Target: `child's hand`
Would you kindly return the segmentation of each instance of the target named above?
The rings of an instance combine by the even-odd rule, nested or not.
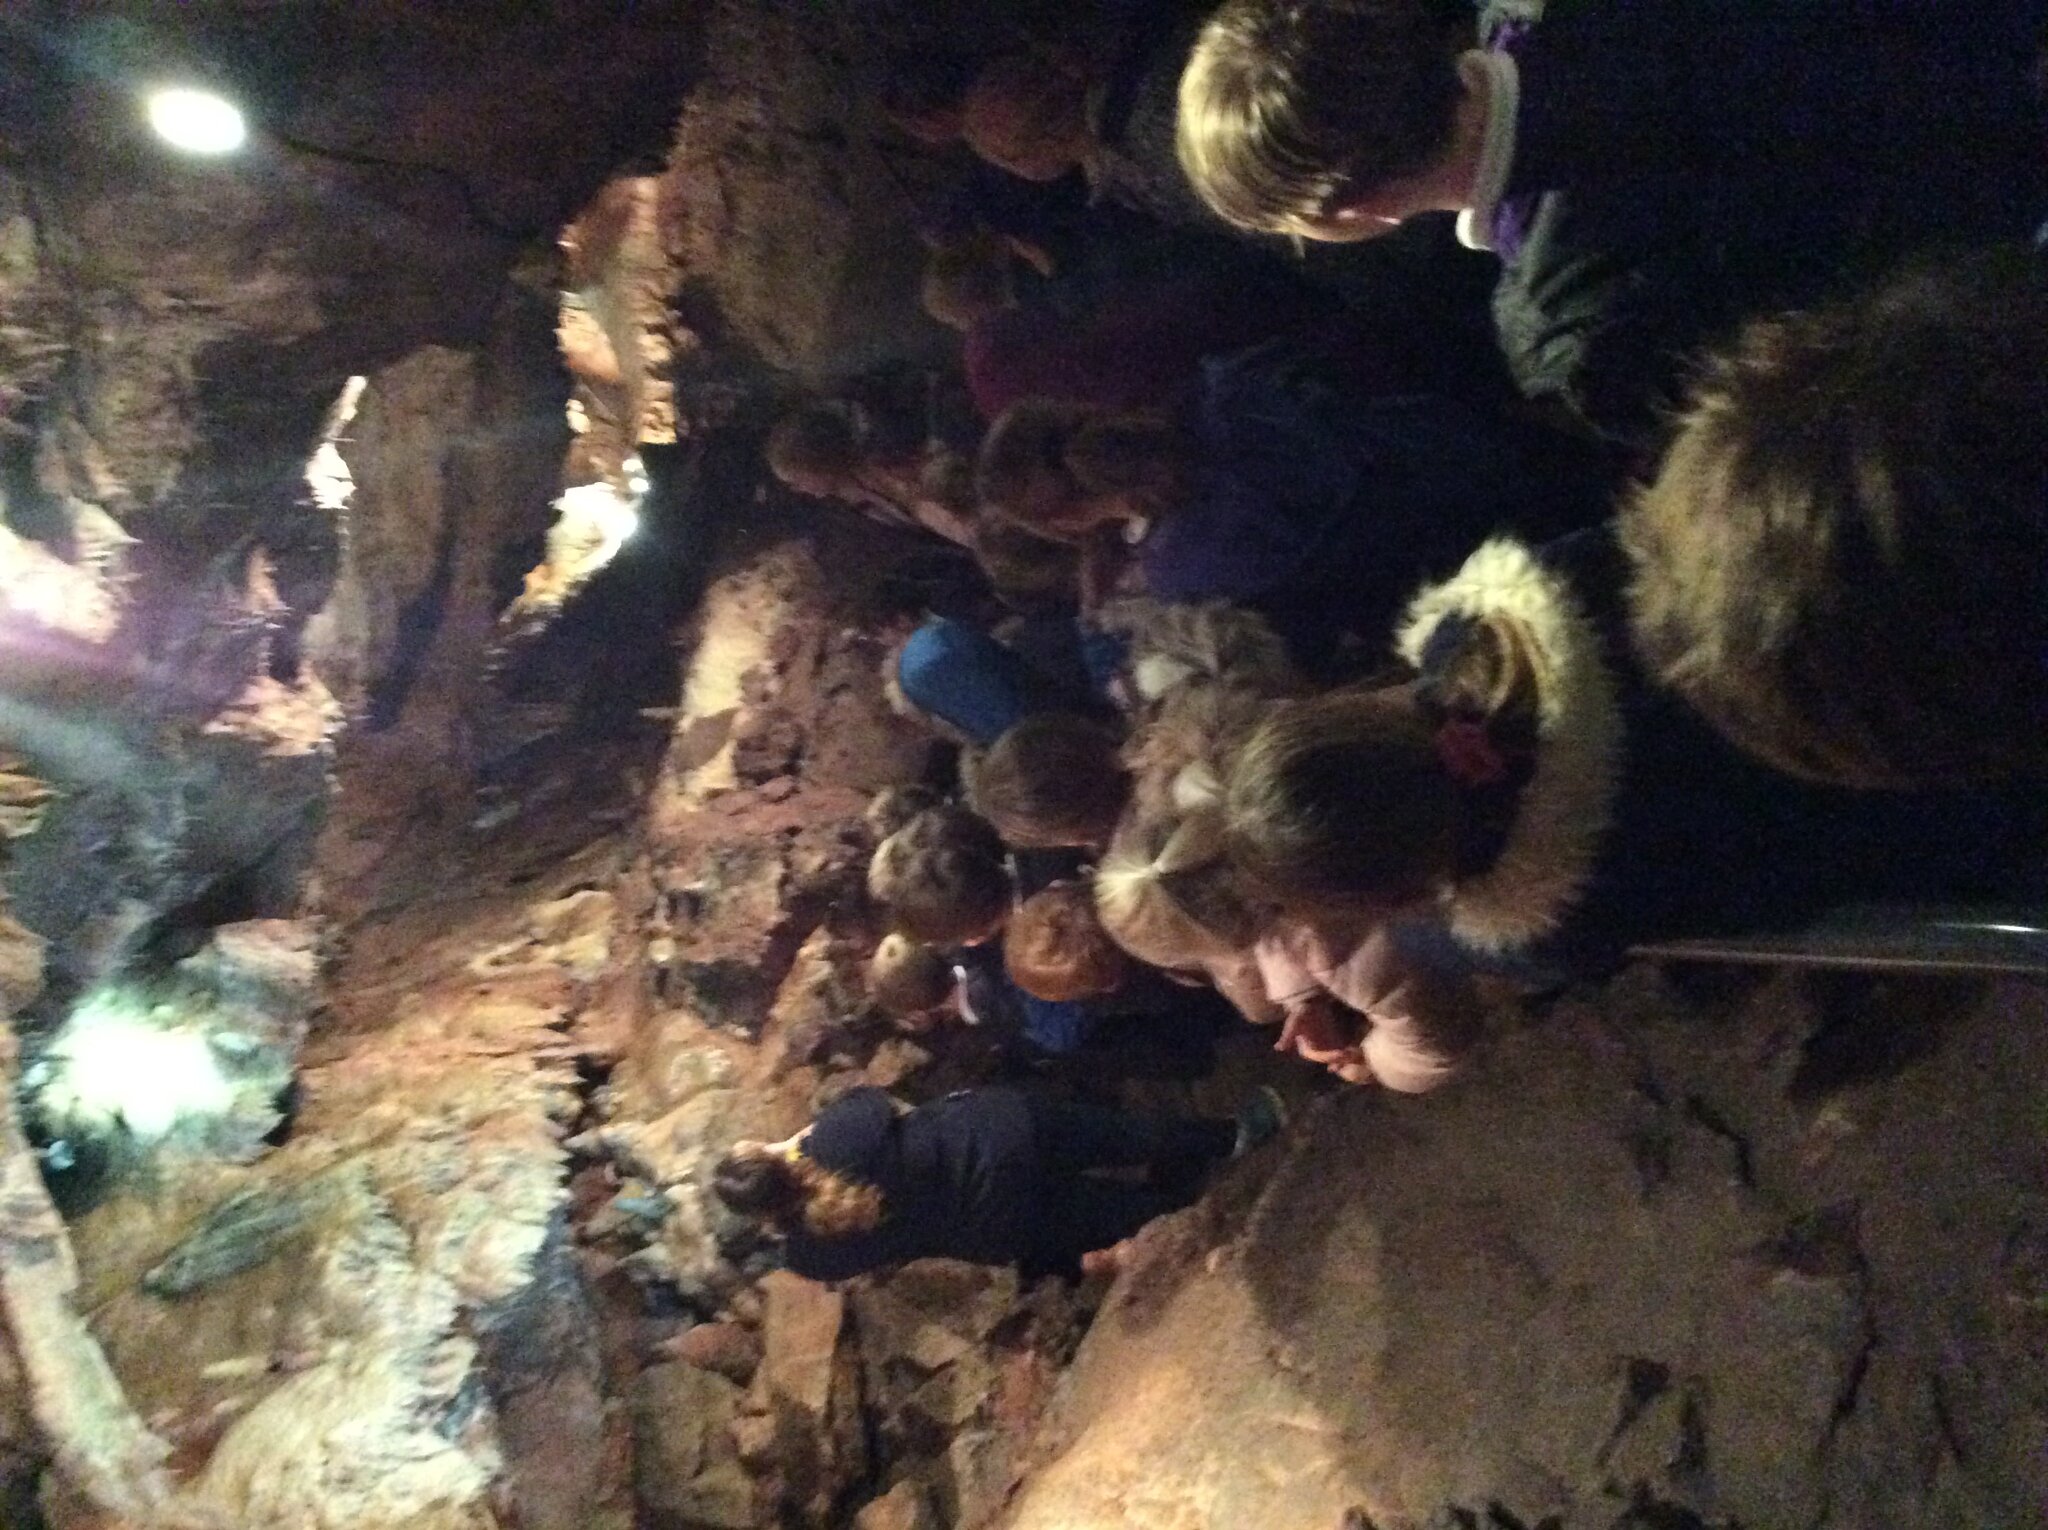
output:
[[[1331,1065],[1359,1055],[1340,1007],[1326,996],[1318,995],[1300,1003],[1288,1013],[1275,1051],[1292,1051],[1308,1061],[1323,1065]]]
[[[1050,279],[1055,275],[1057,267],[1056,259],[1046,248],[1034,242],[1016,235],[1006,235],[1004,240],[1013,254],[1020,259],[1042,278]]]
[[[1377,1077],[1359,1049],[1354,1049],[1341,1060],[1330,1063],[1327,1068],[1332,1074],[1347,1084],[1362,1085],[1377,1083]]]

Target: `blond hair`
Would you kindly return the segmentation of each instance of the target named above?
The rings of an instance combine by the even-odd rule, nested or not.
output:
[[[1008,912],[1013,894],[1004,846],[993,828],[980,816],[957,806],[948,805],[924,811],[881,843],[869,865],[869,895],[888,907],[897,929],[916,940],[942,945],[980,938],[1001,925]]]
[[[1199,811],[1178,817],[1134,815],[1119,830],[1095,875],[1095,896],[1103,929],[1127,952],[1150,965],[1177,970],[1197,970],[1241,955],[1256,941],[1261,920],[1259,910],[1224,857],[1223,826],[1215,811]]]
[[[870,1000],[884,1013],[896,1019],[906,1019],[928,1013],[946,1002],[954,990],[956,980],[951,960],[942,951],[892,931],[879,943],[866,968]]]
[[[1055,1002],[1085,999],[1113,991],[1122,983],[1127,968],[1122,950],[1111,940],[1099,917],[1091,884],[1081,881],[1055,882],[1023,901],[1004,930],[1005,969],[1017,986],[1038,999]]]
[[[1423,0],[1226,0],[1206,24],[1183,72],[1178,92],[1177,151],[1191,186],[1218,215],[1239,228],[1302,235],[1350,196],[1424,170],[1450,145],[1460,88],[1455,63],[1461,42],[1450,8]]]
[[[1781,769],[1849,786],[1885,787],[1989,780],[2048,767],[2048,330],[2048,282],[2029,257],[2012,251],[1909,274],[1835,308],[1756,323],[1703,373],[1658,478],[1624,509],[1619,532],[1635,568],[1630,598],[1634,643],[1649,667],[1735,743]]]
[[[1120,761],[1120,737],[1112,726],[1092,718],[1070,713],[1048,713],[1027,718],[1002,733],[984,754],[964,765],[967,799],[1008,845],[1020,848],[1098,847],[1110,837],[1129,799],[1131,782]]]

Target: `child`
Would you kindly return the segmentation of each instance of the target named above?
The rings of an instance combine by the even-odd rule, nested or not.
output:
[[[896,930],[913,942],[942,949],[961,987],[956,1003],[948,1006],[971,1023],[989,1025],[993,1031],[1022,1033],[1040,1052],[1058,1055],[1074,1052],[1088,1041],[1101,1017],[1078,1004],[1043,1001],[1008,989],[1000,938],[1020,894],[1005,848],[985,820],[958,806],[945,806],[921,814],[878,846],[869,868],[869,894],[888,906]],[[908,944],[880,949],[870,978],[880,976],[885,990],[934,983],[930,959]],[[935,1007],[891,1000],[884,1007],[899,1015],[923,1015]],[[1027,867],[1025,886],[1029,891],[1041,876],[1051,881],[1045,870]]]
[[[1100,849],[1106,845],[1128,800],[1131,784],[1119,757],[1121,739],[1117,730],[1092,718],[1071,713],[1051,712],[1026,718],[1004,732],[981,757],[966,762],[964,780],[968,800],[1008,845],[1026,849]]]
[[[807,1129],[782,1143],[736,1142],[714,1169],[713,1190],[729,1210],[760,1219],[784,1235],[788,1268],[814,1280],[839,1280],[922,1257],[1021,1266],[1026,1276],[1078,1273],[1084,1256],[1117,1245],[1151,1220],[1192,1201],[1206,1172],[1238,1150],[1241,1131],[1231,1122],[1142,1119],[993,1086],[957,1093],[907,1112],[879,1089],[858,1089],[834,1102]],[[1103,1177],[1096,1170],[1143,1169],[1143,1184]],[[1268,1132],[1277,1126],[1269,1108],[1261,1118]]]
[[[1382,689],[1350,687],[1276,706],[1230,762],[1224,813],[1231,861],[1270,897],[1313,929],[1362,918],[1390,925],[1373,984],[1395,991],[1407,970],[1448,975],[1493,971],[1546,981],[1605,973],[1635,941],[1786,926],[1833,902],[1898,895],[1941,898],[2012,892],[2040,879],[2040,805],[1975,796],[1877,797],[1815,789],[1744,760],[1627,666],[1619,600],[1625,564],[1609,533],[1586,533],[1538,552],[1506,538],[1483,545],[1454,578],[1418,596],[1398,640],[1418,678]]]
[[[2027,0],[1996,0],[1964,12],[1862,0],[1840,5],[1664,0],[1556,6],[1534,24],[1499,4],[1449,26],[1427,0],[1227,0],[1205,29],[1180,83],[1179,152],[1195,188],[1222,217],[1241,226],[1331,242],[1371,238],[1421,211],[1458,211],[1461,236],[1508,263],[1496,301],[1502,345],[1525,393],[1574,409],[1591,428],[1637,451],[1655,447],[1657,413],[1691,352],[1744,314],[1814,300],[1846,271],[1932,243],[2030,233],[2047,198],[2040,101],[2029,78],[2040,45],[2038,16]]]
[[[2011,778],[2048,770],[2048,329],[2048,282],[2036,257],[2013,251],[1905,275],[1852,302],[1754,325],[1699,381],[1657,480],[1625,509],[1620,533],[1635,565],[1630,607],[1636,646],[1648,667],[1738,745],[1785,771],[1851,786],[1888,787]]]
[[[958,1023],[975,1027],[1011,1052],[1012,1060],[1028,1062],[1071,1055],[1091,1043],[1105,1015],[1074,1000],[1043,998],[1022,988],[1006,973],[1005,941],[990,938],[949,948],[921,944],[894,932],[880,942],[868,966],[869,996],[879,1010],[916,1034]]]
[[[917,940],[944,945],[984,941],[1000,930],[1010,911],[1013,891],[1003,843],[986,821],[962,808],[948,805],[924,811],[881,843],[870,862],[868,878],[870,896],[887,906],[898,929]]]
[[[1467,979],[1403,960],[1394,930],[1376,921],[1338,919],[1317,925],[1278,920],[1256,944],[1255,958],[1269,998],[1283,1010],[1285,1019],[1277,1050],[1295,1052],[1352,1084],[1377,1082],[1394,1092],[1416,1094],[1432,1091],[1450,1078],[1479,1035],[1477,1000]]]
[[[875,793],[863,813],[863,822],[873,839],[878,843],[894,834],[923,812],[941,805],[943,800],[939,793],[926,786],[914,784],[900,784],[882,788]]]
[[[891,667],[892,699],[943,728],[968,744],[985,749],[1034,713],[1086,699],[1079,686],[1060,684],[1016,650],[975,627],[948,617],[932,617],[918,627],[897,651]]]
[[[1262,924],[1262,912],[1220,856],[1221,826],[1213,814],[1178,819],[1161,815],[1134,815],[1119,829],[1097,872],[1094,885],[1099,917],[1105,932],[1131,955],[1166,972],[1208,982],[1246,1019],[1255,1025],[1278,1025],[1284,1013],[1267,995],[1253,952]]]
[[[1177,142],[1189,180],[1219,214],[1238,225],[1314,239],[1360,240],[1421,211],[1459,211],[1482,240],[1503,207],[1528,194],[1601,182],[1792,172],[1841,178],[1872,170],[1937,169],[1960,141],[2012,167],[2039,151],[2040,121],[2027,76],[2039,47],[2038,20],[2022,0],[1993,0],[1962,19],[1940,9],[1860,2],[1837,5],[1661,0],[1564,6],[1532,25],[1491,6],[1481,28],[1428,0],[1226,0],[1206,25],[1181,78]]]
[[[849,503],[885,523],[918,526],[964,548],[971,542],[964,483],[959,476],[958,459],[945,448],[914,439],[894,439],[870,409],[849,399],[829,399],[810,403],[783,418],[771,431],[765,447],[766,462],[778,481],[799,494]]]
[[[879,943],[867,967],[868,994],[877,1008],[909,1030],[919,1033],[936,1028],[954,1009],[959,981],[955,965],[942,949],[914,941],[893,931]]]
[[[1276,1050],[1293,1051],[1354,1085],[1377,1081],[1400,1093],[1424,1093],[1447,1081],[1477,1036],[1476,1000],[1462,980],[1415,969],[1396,959],[1390,935],[1373,920],[1352,918],[1315,928],[1287,917],[1226,860],[1223,820],[1213,807],[1204,806],[1179,817],[1131,824],[1103,863],[1097,881],[1103,924],[1115,939],[1142,958],[1204,972],[1251,1023],[1282,1027]]]
[[[967,91],[963,106],[962,133],[969,149],[986,162],[1029,182],[1049,183],[1083,167],[1092,149],[1087,120],[1089,68],[1085,54],[1069,50],[1051,49],[1007,54],[985,65]]]
[[[1061,879],[1027,898],[1014,913],[1004,933],[1005,967],[1009,976],[1024,992],[1040,1000],[1055,1002],[1100,998],[1120,988],[1129,973],[1129,963],[1101,925],[1090,881]]]
[[[1229,600],[1254,607],[1282,633],[1298,661],[1311,668],[1328,662],[1347,632],[1377,638],[1415,577],[1449,569],[1477,539],[1506,524],[1546,537],[1583,524],[1605,510],[1605,487],[1597,463],[1544,432],[1441,397],[1362,391],[1311,348],[1282,342],[1207,363],[1201,396],[1178,414],[1112,414],[1056,404],[1020,404],[1001,419],[982,444],[976,483],[985,506],[1042,535],[1095,544],[1107,535],[1125,538],[1148,595],[1167,601]]]

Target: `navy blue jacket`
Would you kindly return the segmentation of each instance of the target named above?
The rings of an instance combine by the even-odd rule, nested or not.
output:
[[[1206,363],[1202,395],[1185,419],[1200,457],[1200,479],[1185,501],[1161,516],[1136,550],[1148,593],[1166,601],[1225,599],[1254,607],[1272,621],[1303,664],[1316,665],[1345,632],[1378,638],[1417,579],[1447,574],[1484,536],[1508,528],[1540,541],[1605,514],[1599,463],[1548,432],[1450,398],[1427,394],[1375,395],[1358,389],[1310,346],[1279,341]]]
[[[880,1089],[860,1088],[832,1103],[813,1123],[802,1146],[805,1155],[842,1177],[879,1188],[885,1215],[873,1231],[824,1239],[799,1230],[788,1237],[785,1256],[790,1269],[811,1279],[837,1280],[918,1258],[940,1257],[999,1264],[1032,1259],[1045,1237],[1044,1184],[1030,1109],[1024,1095],[1012,1089],[993,1087],[952,1095],[899,1116],[890,1097]]]
[[[2048,158],[2040,102],[2028,77],[2048,8],[2041,0],[1945,5],[1903,0],[1554,0],[1542,22],[1503,38],[1521,68],[1522,96],[1510,183],[1491,230],[1509,263],[1493,301],[1501,347],[1524,394],[1563,404],[1602,436],[1639,452],[1654,450],[1690,363],[1753,316],[1822,302],[1932,248],[2030,236],[2048,212]]]

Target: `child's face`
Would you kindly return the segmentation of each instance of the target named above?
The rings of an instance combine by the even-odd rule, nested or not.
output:
[[[899,1023],[902,1029],[914,1035],[928,1035],[962,1019],[961,990],[957,981],[946,999],[934,1007],[903,1018]]]

